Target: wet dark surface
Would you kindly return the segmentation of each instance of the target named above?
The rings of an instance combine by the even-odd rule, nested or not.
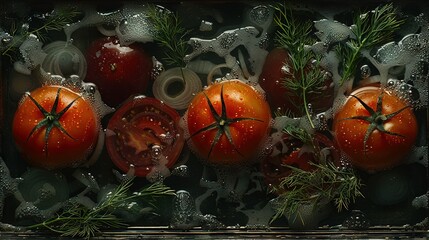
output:
[[[315,229],[299,230],[289,229],[286,217],[281,217],[272,223],[268,222],[273,214],[269,201],[276,196],[271,194],[258,164],[231,169],[208,166],[201,161],[185,146],[171,176],[159,176],[165,184],[178,192],[176,197],[167,197],[158,201],[156,214],[145,215],[133,220],[129,227],[115,231],[104,231],[102,236],[96,236],[92,239],[282,239],[299,238],[332,239],[354,238],[363,239],[410,238],[428,238],[428,217],[427,196],[429,181],[427,163],[427,99],[426,106],[420,106],[416,112],[419,127],[419,133],[416,147],[405,164],[387,171],[375,174],[358,170],[357,173],[364,183],[362,190],[365,198],[359,198],[348,209],[341,212],[333,211],[327,217],[320,220]],[[251,10],[259,6],[267,6],[268,2],[249,3],[245,2],[213,1],[208,2],[186,1],[182,3],[171,1],[155,2],[184,16],[183,22],[187,28],[194,29],[189,36],[204,40],[216,38],[226,31],[231,30],[239,32],[239,28],[250,26],[270,36],[266,43],[263,36],[250,34],[239,47],[229,49],[224,56],[221,50],[208,53],[195,47],[187,57],[211,61],[216,64],[225,62],[230,52],[236,61],[241,51],[258,64],[251,69],[249,81],[257,81],[264,60],[263,51],[273,49],[272,37],[274,30],[266,21],[271,19],[264,15],[249,17]],[[11,175],[2,169],[0,196],[5,193],[2,222],[17,225],[25,225],[39,221],[39,217],[25,212],[18,220],[16,211],[25,201],[17,197],[19,190],[13,187],[29,169],[13,143],[11,129],[13,115],[23,92],[17,92],[11,87],[21,76],[16,77],[12,61],[4,55],[1,60],[0,123],[0,154]],[[316,10],[310,17],[316,21],[330,15],[325,12],[338,13],[335,19],[349,25],[352,10],[356,8],[372,9],[382,3],[370,1],[320,1],[316,3],[305,1],[292,3],[296,8]],[[97,162],[89,168],[83,168],[81,174],[89,178],[87,174],[94,176],[97,184],[101,187],[117,182],[118,175],[111,170],[119,170],[112,163],[104,146]],[[31,2],[2,2],[0,28],[5,24],[10,11],[20,17],[49,9],[55,4]],[[84,26],[72,33],[73,42],[83,53],[91,41],[101,36],[94,26]],[[396,1],[404,15],[412,19],[421,13],[428,14],[429,8],[425,2]],[[50,239],[58,236],[43,232],[12,232],[5,228],[5,232],[0,231],[0,239]],[[70,198],[91,187],[75,177],[76,172],[70,168],[61,171],[70,187]],[[123,3],[106,4],[100,1],[91,1],[98,11],[106,12],[123,8]],[[420,34],[423,30],[414,30],[411,22],[408,29],[404,29],[393,39],[397,42],[404,38],[405,33]],[[133,190],[147,186],[153,180],[144,177],[135,179]],[[196,31],[203,19],[212,23],[213,31]],[[144,44],[154,56],[163,52],[152,42]],[[368,71],[374,75],[381,69],[365,62],[361,66],[371,65],[371,69],[363,68],[358,75]],[[55,32],[47,42],[55,40],[66,40],[65,34]],[[111,113],[106,113],[101,120],[102,127],[106,129]],[[427,93],[428,70],[422,71],[426,89],[417,89]],[[250,50],[254,43],[265,44],[265,49]],[[202,84],[206,86],[207,73],[199,74]],[[429,58],[422,53],[423,66],[428,66]],[[25,88],[29,90],[39,85],[31,81]],[[97,201],[97,191],[90,194],[92,200]],[[148,96],[154,96],[149,88],[144,94]],[[179,113],[182,117],[185,111],[181,109]],[[206,44],[218,44],[213,40]],[[43,207],[55,212],[55,208]],[[429,47],[422,50],[429,53]],[[397,81],[398,86],[405,83]],[[418,98],[424,98],[422,93]],[[404,77],[405,73],[397,76]]]

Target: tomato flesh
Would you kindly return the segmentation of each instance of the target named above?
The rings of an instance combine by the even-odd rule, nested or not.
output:
[[[106,144],[109,155],[116,166],[124,172],[128,172],[132,166],[135,170],[135,175],[143,177],[150,173],[154,166],[165,163],[165,167],[170,168],[174,165],[180,154],[184,144],[184,137],[182,129],[178,125],[180,118],[179,114],[173,109],[156,99],[147,97],[136,97],[125,102],[112,117],[109,121],[107,129],[110,132],[106,139]],[[164,156],[168,161],[164,163],[159,159]]]
[[[78,166],[87,160],[97,142],[99,131],[99,119],[93,107],[88,100],[82,97],[77,93],[67,88],[61,86],[47,85],[34,90],[30,94],[45,110],[51,111],[56,98],[59,87],[61,90],[58,96],[58,103],[57,112],[59,112],[74,100],[77,99],[67,111],[59,118],[58,122],[70,136],[68,136],[55,126],[48,135],[47,142],[45,141],[46,131],[47,127],[42,127],[30,134],[37,124],[42,121],[45,117],[35,104],[26,96],[22,99],[14,116],[12,128],[13,135],[17,148],[21,151],[23,156],[30,165],[40,167],[47,169],[55,169]]]

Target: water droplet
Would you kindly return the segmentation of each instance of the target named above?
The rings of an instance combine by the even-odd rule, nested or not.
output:
[[[172,216],[170,224],[172,228],[183,229],[188,229],[194,227],[198,225],[198,221],[196,219],[196,211],[195,202],[193,198],[190,193],[184,190],[178,190],[176,194],[173,199]]]
[[[119,30],[121,34],[126,34],[126,30],[128,23],[127,19],[122,19],[118,27]]]
[[[311,103],[308,103],[308,105],[307,103],[308,111],[311,117],[313,114],[313,108]]]
[[[28,32],[29,28],[30,27],[28,23],[23,23],[21,26],[21,30],[24,32]]]
[[[387,84],[389,88],[390,87],[394,87],[396,84],[397,83],[393,80],[388,80]]]
[[[361,65],[360,72],[362,79],[365,79],[371,76],[371,70],[369,66],[367,65],[363,65],[362,67]]]
[[[162,151],[161,146],[157,145],[153,145],[151,149],[151,155],[153,159],[159,159],[162,153]]]
[[[1,36],[1,41],[2,45],[6,45],[10,43],[13,39],[13,37],[6,33],[7,34],[3,33],[5,36]]]
[[[363,212],[359,210],[353,210],[350,216],[344,220],[342,226],[348,229],[357,230],[364,230],[370,227],[370,224]]]
[[[250,19],[250,20],[259,25],[261,25],[265,23],[266,21],[270,20],[270,11],[269,7],[261,5],[255,7],[251,10],[249,15]]]
[[[186,165],[181,165],[177,167],[175,167],[172,171],[172,175],[178,176],[185,177],[189,175],[188,168]]]
[[[236,40],[238,36],[237,34],[233,33],[226,33],[219,37],[219,43],[220,47],[224,49],[228,49],[233,45]]]
[[[202,20],[199,28],[200,31],[211,31],[213,27],[213,23],[208,21]]]

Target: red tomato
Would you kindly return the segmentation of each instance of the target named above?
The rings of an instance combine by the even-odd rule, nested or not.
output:
[[[79,94],[67,88],[61,86],[47,85],[36,89],[22,99],[14,116],[12,128],[13,136],[17,147],[22,153],[30,165],[41,167],[48,169],[55,169],[78,166],[88,158],[97,142],[99,131],[99,119],[95,111],[90,102]]]
[[[267,93],[267,100],[273,112],[279,110],[283,113],[288,112],[295,116],[303,116],[302,108],[303,100],[292,91],[286,88],[285,81],[290,81],[290,79],[294,79],[294,73],[290,57],[287,51],[283,48],[274,48],[268,55],[265,61],[262,72],[259,78],[259,82],[261,86]],[[327,110],[332,105],[334,97],[334,89],[332,83],[332,79],[327,79],[323,88],[317,93],[308,93],[308,103],[312,104],[313,111],[317,113]]]
[[[279,185],[282,179],[290,174],[292,170],[289,166],[295,167],[306,171],[310,171],[316,168],[310,164],[311,162],[316,163],[319,161],[315,155],[316,150],[310,143],[304,144],[301,140],[297,139],[286,133],[283,133],[280,139],[274,143],[273,148],[270,155],[261,162],[261,170],[266,180],[267,184],[276,186]],[[339,152],[330,139],[326,136],[317,132],[314,136],[314,144],[318,148],[317,152],[321,151],[327,155],[327,161],[331,161],[335,164],[339,164],[340,155]],[[323,150],[329,150],[327,152]]]
[[[152,58],[140,45],[134,44],[127,46],[121,46],[118,39],[113,37],[107,37],[96,40],[92,43],[88,49],[86,57],[88,70],[86,80],[96,84],[101,94],[103,101],[110,106],[116,107],[131,95],[145,93],[149,82],[151,78],[151,74],[153,66]]]
[[[392,92],[373,86],[369,86],[360,88],[353,92],[335,115],[333,125],[333,130],[335,133],[335,138],[341,150],[350,158],[352,165],[369,172],[384,170],[400,164],[412,148],[416,140],[418,129],[416,118],[410,106],[403,100],[399,98]]]
[[[207,163],[217,165],[238,165],[250,163],[257,158],[269,131],[271,118],[270,109],[262,94],[256,91],[253,87],[238,80],[230,80],[211,85],[202,92],[195,96],[188,109],[186,119],[188,129],[190,137],[188,143],[197,156],[207,161]]]
[[[108,153],[115,165],[124,172],[128,172],[131,166],[134,166],[136,176],[144,177],[151,171],[154,166],[162,164],[167,168],[171,168],[178,158],[182,150],[184,143],[184,136],[183,131],[179,126],[180,115],[175,110],[156,99],[142,96],[137,96],[125,102],[114,114],[109,121],[107,129],[108,133],[106,139],[106,144]]]

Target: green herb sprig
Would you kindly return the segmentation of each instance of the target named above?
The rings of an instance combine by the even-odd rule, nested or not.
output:
[[[281,192],[274,205],[276,213],[272,219],[272,221],[279,218],[284,215],[288,216],[296,214],[299,214],[298,210],[300,206],[305,205],[315,206],[325,200],[334,201],[337,210],[348,209],[350,203],[354,202],[357,198],[363,196],[360,190],[361,185],[361,181],[354,173],[352,169],[344,168],[339,168],[331,162],[321,163],[313,163],[309,163],[314,166],[316,170],[310,171],[306,171],[292,166],[288,166],[292,170],[290,175],[283,179],[278,187],[273,188],[272,192]]]
[[[312,120],[312,114],[308,105],[308,96],[309,92],[319,92],[325,81],[324,71],[321,70],[320,65],[320,61],[321,57],[317,55],[307,47],[315,43],[315,39],[313,38],[311,33],[312,29],[312,22],[296,18],[291,10],[287,8],[285,4],[275,7],[277,13],[275,16],[274,21],[279,28],[279,29],[276,33],[275,39],[277,47],[285,48],[288,51],[290,60],[284,63],[286,66],[290,64],[292,68],[291,75],[287,75],[285,79],[283,79],[284,87],[288,89],[302,100],[304,111],[308,119],[310,124],[313,128],[315,127]]]
[[[47,40],[47,34],[51,31],[58,31],[62,30],[65,26],[73,21],[80,13],[76,7],[70,6],[65,6],[60,8],[57,8],[48,15],[46,19],[42,25],[32,29],[30,25],[28,30],[23,30],[22,28],[18,28],[16,22],[11,24],[10,34],[12,38],[11,42],[7,44],[9,45],[1,52],[2,56],[7,56],[11,59],[13,59],[13,56],[16,52],[17,48],[23,43],[26,38],[32,34],[38,37],[42,42]]]
[[[185,37],[189,34],[189,30],[187,30],[181,26],[181,21],[178,14],[170,11],[166,9],[151,5],[150,5],[147,12],[148,16],[152,23],[155,29],[154,34],[154,39],[158,44],[164,51],[162,52],[166,55],[162,59],[166,65],[183,67],[187,64],[185,63],[184,58],[189,48]]]
[[[358,63],[362,56],[361,53],[362,50],[369,50],[376,46],[391,40],[395,31],[397,31],[404,22],[404,19],[398,19],[397,9],[390,3],[385,5],[380,6],[369,12],[355,16],[354,21],[354,25],[350,28],[355,36],[356,37],[344,43],[336,46],[337,55],[343,60],[343,69],[340,84],[342,84],[353,76],[357,68]]]
[[[310,133],[299,127],[297,127],[293,125],[287,125],[283,128],[283,132],[287,133],[288,134],[294,138],[299,140],[305,144],[306,143],[312,143],[312,137]]]
[[[96,207],[89,209],[78,203],[72,203],[64,208],[64,211],[59,214],[58,216],[40,223],[28,227],[28,229],[42,229],[44,228],[64,236],[89,238],[102,231],[100,229],[113,228],[120,228],[126,226],[123,220],[117,217],[114,213],[119,208],[126,202],[134,200],[144,201],[150,205],[154,205],[156,199],[163,196],[175,194],[173,190],[161,183],[155,183],[147,187],[136,193],[130,194],[130,188],[132,184],[132,179],[122,183],[105,199],[99,203]]]

